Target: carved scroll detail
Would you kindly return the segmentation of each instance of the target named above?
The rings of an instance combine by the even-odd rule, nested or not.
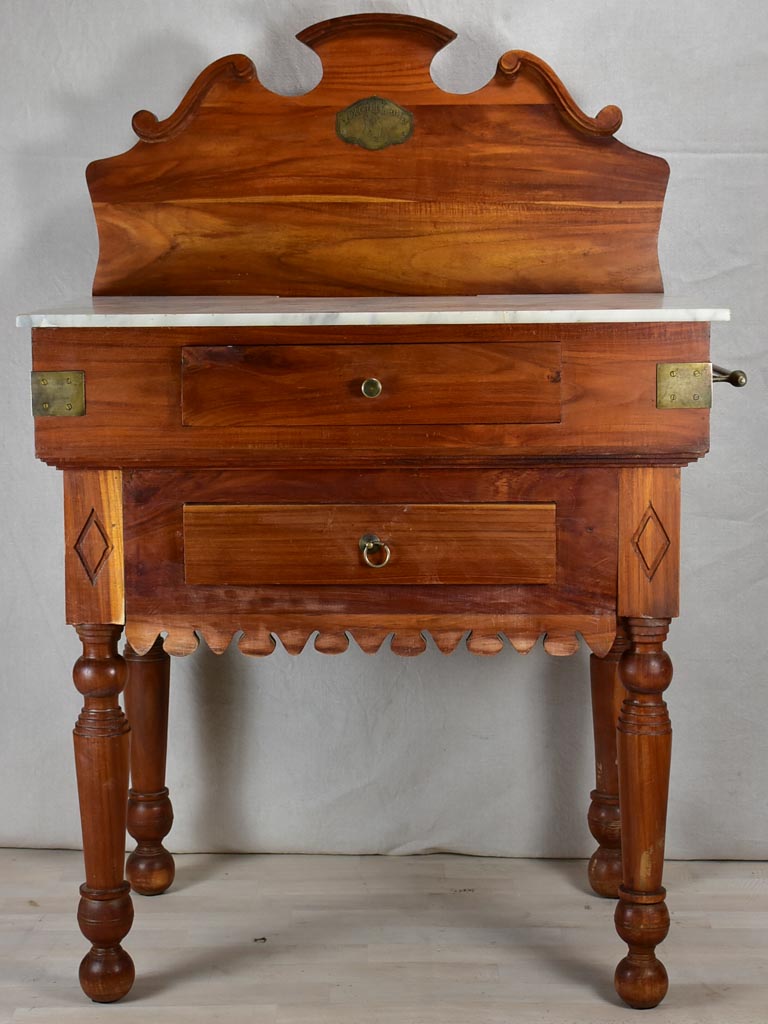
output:
[[[244,82],[252,80],[256,75],[255,67],[250,58],[242,54],[233,54],[221,58],[206,67],[197,77],[174,112],[167,118],[159,120],[155,114],[147,110],[140,110],[135,113],[132,120],[132,127],[137,136],[144,142],[154,143],[168,140],[181,132],[196,113],[201,103],[216,81],[228,76]]]
[[[658,228],[669,170],[665,160],[635,151],[610,138],[622,122],[617,107],[608,106],[592,119],[580,110],[556,75],[534,55],[514,50],[504,55],[492,79],[469,96],[445,91],[430,76],[435,54],[454,34],[431,22],[390,14],[363,15],[327,21],[298,35],[318,53],[323,69],[320,83],[302,96],[284,96],[262,85],[248,56],[226,56],[203,71],[173,114],[161,122],[147,110],[137,113],[132,124],[141,141],[125,153],[91,162],[86,173],[101,243],[94,288],[96,295],[301,295],[310,285],[314,295],[444,295],[525,292],[654,292],[663,290],[657,252]],[[335,115],[342,112],[342,135],[375,98],[380,111],[361,138],[378,156],[358,150],[359,124],[349,145],[335,134]],[[382,98],[397,104],[405,113],[379,108]],[[414,116],[414,133],[408,142],[409,112]],[[168,141],[168,148],[144,145]],[[365,109],[349,110],[362,99]]]
[[[576,103],[560,78],[546,62],[531,53],[521,50],[510,50],[501,57],[498,66],[500,72],[510,78],[516,77],[524,67],[532,69],[551,91],[557,102],[561,116],[574,127],[586,134],[598,136],[612,136],[620,128],[623,118],[620,108],[614,105],[604,106],[593,119],[584,113]]]

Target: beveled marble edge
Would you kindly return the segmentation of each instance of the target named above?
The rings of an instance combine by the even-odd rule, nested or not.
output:
[[[17,316],[18,327],[197,327],[437,324],[495,324],[662,322],[702,322],[730,320],[729,309],[704,307],[684,299],[655,293],[598,295],[590,294],[326,298],[282,298],[274,296],[156,296],[95,297]]]

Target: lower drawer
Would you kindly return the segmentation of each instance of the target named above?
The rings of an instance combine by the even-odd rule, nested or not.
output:
[[[554,584],[556,576],[556,507],[554,503],[474,504],[386,504],[366,505],[298,504],[187,504],[183,507],[183,539],[185,582],[194,585],[482,584]]]

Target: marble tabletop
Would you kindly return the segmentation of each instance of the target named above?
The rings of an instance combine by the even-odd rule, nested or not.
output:
[[[523,324],[556,323],[702,322],[730,320],[729,309],[705,307],[694,301],[663,294],[597,294],[363,297],[318,297],[284,298],[276,296],[158,296],[92,297],[17,316],[17,325],[36,328],[55,327],[102,328],[111,327],[210,327],[421,324]]]

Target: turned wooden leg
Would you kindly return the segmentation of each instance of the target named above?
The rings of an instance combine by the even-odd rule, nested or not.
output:
[[[622,852],[623,876],[615,918],[618,934],[628,944],[629,952],[616,968],[615,987],[622,999],[634,1008],[651,1008],[663,999],[668,987],[667,971],[655,955],[655,947],[664,940],[670,927],[662,881],[671,745],[671,723],[662,694],[672,679],[672,664],[663,647],[670,619],[627,618],[629,649],[622,655],[619,665],[620,678],[627,692],[619,717],[618,732],[619,788],[622,821]]]
[[[82,827],[86,882],[81,887],[78,920],[83,934],[93,945],[81,963],[79,975],[83,991],[95,1002],[111,1002],[121,998],[130,990],[134,980],[134,964],[119,944],[129,931],[134,918],[129,883],[124,878],[124,860],[128,780],[129,726],[117,699],[125,682],[125,665],[116,648],[123,627],[113,625],[77,625],[77,630],[83,645],[83,653],[74,666],[73,676],[76,687],[86,700],[74,730],[75,758]]]
[[[626,692],[620,679],[618,666],[621,655],[628,647],[628,641],[622,627],[608,655],[601,657],[591,654],[590,667],[595,756],[596,787],[590,794],[591,802],[588,814],[588,822],[591,833],[599,845],[589,862],[588,876],[591,887],[598,896],[617,899],[622,876],[621,855],[621,838],[617,754],[617,726],[620,708]]]
[[[126,873],[134,891],[143,895],[157,895],[168,889],[174,880],[175,868],[173,857],[161,844],[173,824],[173,810],[165,783],[170,665],[170,658],[164,650],[162,639],[158,639],[146,655],[138,655],[127,643],[123,652],[128,671],[125,699],[126,711],[131,727],[131,751],[130,758],[131,786],[128,802],[128,831],[138,844],[128,858]]]

